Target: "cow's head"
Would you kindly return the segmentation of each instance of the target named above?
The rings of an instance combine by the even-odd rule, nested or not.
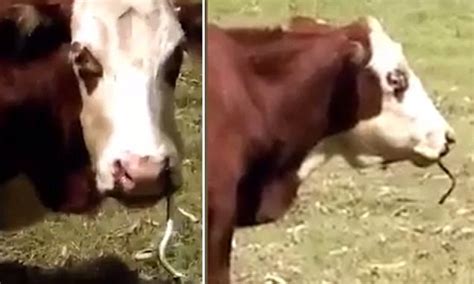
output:
[[[116,194],[127,194],[138,197],[160,194],[166,189],[164,183],[170,176],[175,185],[180,181],[179,170],[181,143],[174,119],[173,94],[182,59],[182,52],[180,46],[183,36],[183,32],[172,7],[167,0],[144,0],[140,1],[126,0],[109,1],[108,0],[75,1],[71,23],[72,41],[70,57],[79,83],[83,106],[80,118],[86,143],[96,175],[96,182],[99,190]]]
[[[400,43],[393,41],[375,18],[370,17],[346,27],[346,31],[354,37],[352,57],[360,57],[362,52],[366,55],[366,59],[357,62],[364,62],[357,71],[355,92],[357,93],[357,111],[358,122],[348,130],[325,139],[320,143],[302,166],[299,174],[303,179],[319,164],[335,154],[340,154],[353,166],[359,167],[368,165],[408,160],[421,167],[431,165],[449,152],[451,144],[455,142],[453,130],[436,108],[418,77],[408,63]],[[349,113],[351,106],[346,104],[344,113]]]

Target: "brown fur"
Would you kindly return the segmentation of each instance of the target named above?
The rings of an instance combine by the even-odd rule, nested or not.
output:
[[[71,14],[72,2],[71,0],[42,1],[38,0],[34,1],[30,0],[18,1],[9,0],[0,2],[0,37],[2,41],[0,48],[0,59],[22,61],[31,60],[45,55],[53,50],[57,49],[62,43],[67,43],[70,41],[69,20]],[[37,3],[34,5],[30,4]]]
[[[69,46],[66,44],[56,51],[39,59],[23,63],[18,63],[0,60],[0,129],[2,133],[0,140],[0,150],[2,158],[0,165],[1,173],[0,182],[6,181],[20,173],[25,173],[35,186],[44,205],[54,211],[81,212],[97,202],[93,189],[89,186],[91,174],[88,168],[88,155],[83,142],[81,126],[78,119],[81,106],[81,101],[76,80],[68,60]]]

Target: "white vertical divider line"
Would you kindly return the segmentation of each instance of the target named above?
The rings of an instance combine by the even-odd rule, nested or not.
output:
[[[207,41],[206,33],[207,27],[207,0],[202,0],[202,48],[202,77],[202,114],[201,125],[202,165],[201,175],[202,187],[202,230],[202,251],[201,255],[202,259],[202,283],[207,283],[207,203],[206,170],[206,100],[206,92],[207,86],[206,81],[206,69],[207,57],[206,59]]]

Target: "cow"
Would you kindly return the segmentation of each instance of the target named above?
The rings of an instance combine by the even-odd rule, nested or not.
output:
[[[337,154],[341,155],[355,167],[369,166],[408,161],[419,167],[427,167],[447,155],[455,141],[454,131],[433,104],[420,80],[408,63],[401,45],[390,37],[376,18],[369,16],[343,26],[337,26],[320,23],[310,27],[306,21],[295,21],[286,28],[222,28],[211,23],[207,27],[207,52],[212,55],[207,58],[206,131],[208,250],[207,258],[209,283],[229,283],[231,244],[235,228],[254,226],[271,222],[282,216],[292,204],[302,179],[326,157]],[[311,153],[311,158],[305,159]]]
[[[43,206],[54,212],[81,214],[94,212],[106,197],[112,197],[128,207],[143,207],[152,205],[165,196],[171,202],[171,195],[180,185],[180,162],[181,142],[174,120],[173,93],[180,70],[185,36],[196,38],[197,27],[183,32],[183,26],[179,21],[187,18],[176,13],[168,1],[142,1],[138,7],[133,1],[101,2],[95,6],[98,1],[46,0],[10,1],[0,4],[0,113],[0,155],[0,183],[6,183],[21,174],[29,180]],[[0,230],[9,229],[15,222],[0,215]],[[172,219],[168,217],[167,236],[172,228]],[[17,209],[28,211],[29,207]],[[8,214],[10,219],[16,214]]]

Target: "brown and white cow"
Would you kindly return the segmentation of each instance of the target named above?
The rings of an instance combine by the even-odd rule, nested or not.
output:
[[[83,105],[80,116],[86,144],[90,154],[98,189],[102,191],[111,191],[120,188],[131,192],[138,188],[139,195],[156,194],[158,180],[159,190],[166,191],[165,185],[166,175],[170,174],[175,184],[180,185],[180,155],[182,148],[174,117],[173,92],[182,57],[181,42],[184,35],[179,22],[169,1],[142,0],[144,1],[121,0],[117,1],[74,1],[71,23],[72,50],[71,55],[74,71],[77,76]]]
[[[287,29],[224,29],[210,24],[208,28],[207,52],[211,55],[207,59],[207,138],[208,244],[208,269],[209,283],[229,283],[231,241],[235,227],[252,226],[273,221],[283,215],[296,196],[301,179],[317,166],[317,158],[310,158],[303,164],[305,158],[314,147],[313,156],[341,154],[354,166],[387,163],[408,160],[419,166],[431,165],[447,154],[454,139],[453,130],[434,106],[418,77],[408,63],[401,45],[389,37],[375,17],[369,17],[342,27],[319,24],[309,28],[301,21]]]

